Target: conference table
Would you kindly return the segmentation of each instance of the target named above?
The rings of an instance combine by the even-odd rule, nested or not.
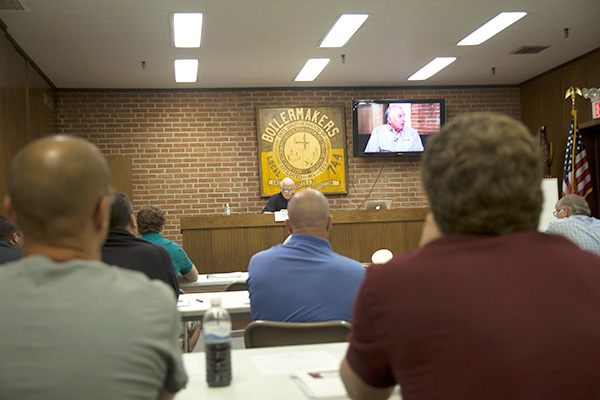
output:
[[[184,352],[189,352],[189,333],[187,324],[189,321],[200,320],[211,306],[211,299],[215,297],[221,298],[221,307],[225,308],[229,313],[232,319],[251,318],[250,308],[249,291],[229,291],[227,292],[187,293],[179,295],[177,306],[181,318],[184,323]]]
[[[193,282],[180,282],[179,285],[184,292],[193,292],[216,291],[223,291],[227,285],[235,281],[246,281],[248,277],[248,272],[238,272],[223,273],[207,274],[200,274],[197,280]]]
[[[180,294],[178,301],[177,308],[183,321],[201,320],[206,311],[211,307],[211,299],[216,297],[221,299],[221,306],[227,310],[232,318],[246,318],[250,317],[250,303],[248,291],[229,291],[227,292],[216,292]]]
[[[291,374],[295,371],[328,371],[332,378],[327,383],[327,391],[338,393],[341,397],[334,398],[348,398],[336,372],[340,363],[345,355],[348,343],[343,342],[322,344],[272,347],[232,350],[232,373],[233,377],[231,385],[223,388],[211,388],[207,386],[205,367],[205,353],[188,353],[183,355],[184,364],[189,377],[188,386],[176,395],[175,400],[215,400],[228,399],[260,400],[271,399],[302,400],[310,398],[300,387]],[[396,399],[401,399],[397,386],[391,398]]]

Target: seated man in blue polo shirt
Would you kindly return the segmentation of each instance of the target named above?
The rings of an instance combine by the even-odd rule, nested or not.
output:
[[[312,322],[334,320],[350,320],[354,299],[365,274],[365,269],[359,262],[335,253],[327,239],[332,225],[332,217],[329,212],[328,201],[322,193],[313,189],[305,189],[294,195],[289,202],[288,211],[289,219],[285,221],[288,230],[292,236],[286,244],[280,244],[256,254],[251,258],[248,268],[249,276],[247,281],[250,297],[252,319],[291,322]]]

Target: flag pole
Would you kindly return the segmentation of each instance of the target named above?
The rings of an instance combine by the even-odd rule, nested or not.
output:
[[[572,103],[571,115],[572,115],[574,123],[573,126],[573,145],[571,151],[571,159],[572,163],[571,174],[571,193],[577,193],[577,187],[575,178],[576,170],[575,166],[576,164],[576,157],[577,119],[577,111],[575,108],[575,103],[576,95],[582,96],[582,93],[580,89],[575,87],[570,87],[565,94],[565,99],[571,97]]]
[[[576,173],[576,157],[577,145],[576,147],[577,139],[577,111],[574,105],[575,100],[575,96],[573,96],[573,103],[572,107],[571,114],[573,118],[573,143],[571,155],[573,168],[572,169],[572,188],[571,192],[576,194],[577,190],[577,186],[575,177]]]

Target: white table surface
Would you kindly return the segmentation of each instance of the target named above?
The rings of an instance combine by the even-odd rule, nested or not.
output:
[[[181,316],[184,321],[197,320],[202,319],[203,314],[211,307],[211,299],[215,297],[221,298],[221,307],[227,309],[232,318],[246,318],[250,317],[250,304],[248,291],[232,291],[228,292],[191,293],[180,295],[177,308]]]
[[[224,290],[227,285],[235,281],[246,281],[248,276],[248,272],[233,272],[231,273],[203,274],[198,277],[197,281],[193,282],[180,282],[180,288],[185,291],[215,290]]]
[[[327,353],[335,358],[334,368],[338,368],[341,361],[345,355],[348,343],[330,343],[324,344],[232,350],[232,382],[230,386],[221,388],[209,388],[206,383],[205,360],[205,353],[189,353],[183,355],[184,362],[189,378],[187,386],[176,395],[175,400],[218,400],[222,399],[233,400],[265,400],[269,399],[304,400],[309,399],[291,376],[291,372],[300,360],[300,364],[304,364],[305,356]],[[259,361],[267,356],[272,356],[274,360],[280,361],[277,373],[264,373],[259,368],[260,363],[264,368],[264,363]],[[310,365],[309,369],[319,370],[331,367],[328,365]],[[398,388],[393,393],[391,399],[401,399]]]

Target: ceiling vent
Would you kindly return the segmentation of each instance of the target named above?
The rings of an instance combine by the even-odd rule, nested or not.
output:
[[[14,0],[0,0],[0,11],[30,11],[30,9],[22,2],[24,1]]]
[[[551,46],[523,46],[511,52],[510,54],[536,54],[541,52],[545,50]]]

